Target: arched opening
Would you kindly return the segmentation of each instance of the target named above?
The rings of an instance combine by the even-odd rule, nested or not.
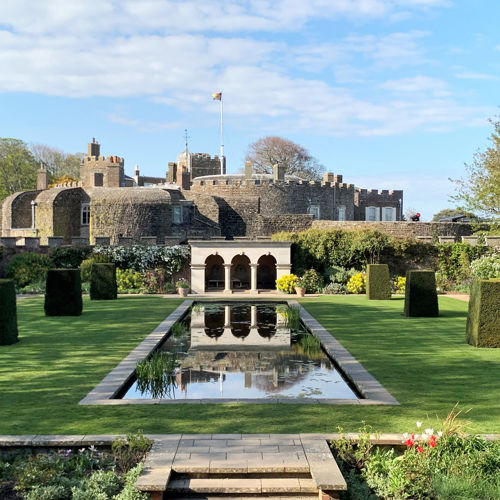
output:
[[[246,290],[250,288],[250,262],[249,258],[245,255],[237,255],[232,259],[231,274],[231,288],[239,290]]]
[[[257,273],[257,289],[269,289],[273,290],[276,289],[276,259],[271,255],[264,255],[259,258],[258,262]]]
[[[223,334],[224,330],[224,322],[225,318],[223,309],[221,310],[219,309],[214,311],[205,311],[205,334],[211,338],[218,338]]]
[[[259,325],[257,329],[260,336],[264,338],[270,338],[274,336],[276,332],[277,316],[276,308],[266,307],[257,307],[257,324]]]
[[[223,266],[224,262],[223,258],[219,255],[209,255],[205,261],[205,290],[224,290],[224,268]]]
[[[251,305],[246,305],[241,304],[236,307],[231,307],[230,317],[231,319],[231,331],[234,336],[242,339],[246,337],[250,333],[251,313]]]

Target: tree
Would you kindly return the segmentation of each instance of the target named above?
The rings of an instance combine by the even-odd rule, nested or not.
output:
[[[457,185],[457,194],[451,199],[462,202],[467,210],[476,211],[487,217],[495,219],[500,219],[500,121],[489,120],[495,129],[490,136],[491,146],[484,151],[477,151],[474,156],[472,164],[465,164],[466,170],[468,175],[468,179],[463,179],[453,180]]]
[[[7,138],[0,138],[0,201],[9,195],[17,192],[36,188],[37,162],[25,143],[19,139]]]
[[[319,180],[324,167],[310,154],[306,148],[291,141],[277,136],[266,136],[249,145],[245,160],[251,162],[255,172],[260,173],[272,173],[272,167],[276,164],[286,166],[286,173],[296,175],[307,180]]]
[[[440,221],[440,219],[448,217],[463,215],[467,216],[469,220],[477,221],[478,217],[474,214],[459,207],[455,208],[451,208],[443,209],[438,212],[434,214],[431,221],[436,222]]]
[[[50,183],[54,183],[56,179],[65,177],[66,176],[78,179],[81,160],[84,153],[69,154],[55,148],[42,144],[32,144],[30,147],[32,154],[38,163],[43,163],[48,172],[48,179]]]

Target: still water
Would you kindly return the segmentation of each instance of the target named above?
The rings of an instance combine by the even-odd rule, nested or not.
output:
[[[317,399],[357,399],[357,395],[344,380],[330,359],[323,351],[317,338],[299,328],[286,304],[273,303],[211,302],[200,302],[193,305],[190,317],[177,327],[148,364],[137,368],[140,379],[134,381],[122,397],[128,399],[222,399],[286,398]]]

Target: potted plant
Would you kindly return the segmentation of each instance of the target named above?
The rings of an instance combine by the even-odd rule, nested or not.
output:
[[[295,286],[295,291],[298,297],[304,297],[306,291],[304,281],[302,277],[298,277]]]
[[[180,279],[180,280],[176,282],[176,284],[177,290],[179,295],[183,297],[187,297],[188,294],[190,289],[190,285],[188,281],[184,279]]]

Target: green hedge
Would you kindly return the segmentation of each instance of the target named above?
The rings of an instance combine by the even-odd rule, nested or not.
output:
[[[478,280],[473,282],[471,289],[468,314],[466,328],[466,342],[471,345],[478,347],[500,347],[500,279],[494,279],[492,280]]]
[[[412,270],[407,272],[406,279],[404,314],[408,317],[437,317],[439,314],[435,275],[434,271],[426,270]]]
[[[13,280],[0,279],[0,345],[8,345],[16,343],[18,340],[17,316],[16,303],[16,296],[14,284]]]
[[[386,300],[391,298],[391,285],[389,273],[389,268],[387,264],[369,264],[367,267],[366,294],[368,300]]]
[[[116,266],[110,263],[94,263],[91,265],[90,278],[90,300],[112,300],[117,298]]]
[[[14,280],[15,284],[19,289],[35,282],[45,281],[47,272],[53,265],[52,260],[46,255],[30,252],[25,252],[13,256],[9,261],[5,269],[5,276],[10,279]]]
[[[79,316],[82,312],[82,302],[80,269],[52,269],[47,272],[47,277],[44,309],[47,316]]]

